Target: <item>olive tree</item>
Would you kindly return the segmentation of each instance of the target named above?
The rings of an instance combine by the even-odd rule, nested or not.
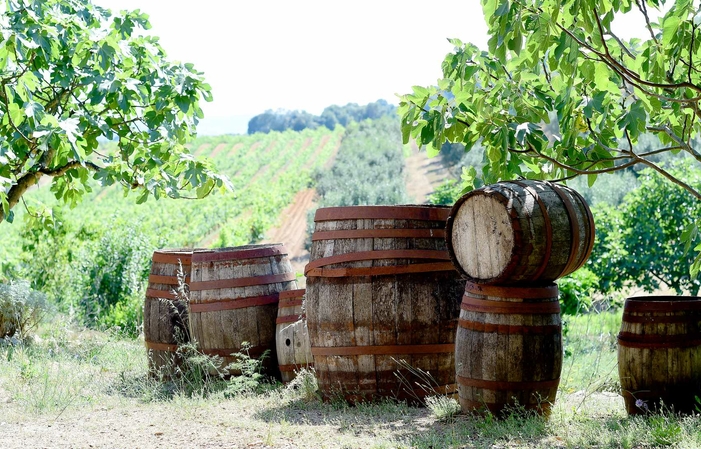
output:
[[[73,205],[90,189],[90,177],[103,185],[122,184],[127,191],[136,190],[136,202],[143,202],[149,197],[202,197],[219,187],[228,187],[228,180],[215,172],[206,161],[195,160],[184,145],[195,133],[198,119],[202,118],[201,101],[211,101],[210,87],[192,65],[169,62],[156,37],[149,36],[143,31],[150,27],[147,16],[137,11],[116,15],[85,0],[6,0],[0,8],[0,205],[0,221],[13,219],[13,210],[27,190],[44,178],[51,178],[51,189],[58,199]],[[109,150],[101,150],[100,141],[116,142]]]
[[[485,148],[487,163],[480,174],[472,168],[463,175],[469,188],[517,177],[563,181],[578,176],[587,176],[590,186],[596,181],[597,175],[638,165],[646,166],[701,200],[701,186],[681,175],[675,176],[663,165],[655,162],[660,153],[668,152],[701,164],[701,152],[691,144],[701,132],[701,34],[701,14],[691,0],[668,2],[661,0],[481,0],[483,12],[489,27],[488,49],[482,50],[471,44],[451,39],[455,50],[446,56],[442,65],[443,76],[435,86],[413,88],[413,92],[402,96],[400,107],[404,142],[413,138],[435,155],[446,141],[463,143],[468,151],[479,141]],[[637,17],[644,38],[623,39],[615,18],[626,12]],[[662,141],[662,148],[641,152],[635,150],[638,138],[645,133],[653,133]],[[693,221],[685,235],[696,235],[699,226]],[[697,257],[692,267],[694,274],[701,265],[701,257]],[[555,133],[543,132],[552,122],[556,122]]]

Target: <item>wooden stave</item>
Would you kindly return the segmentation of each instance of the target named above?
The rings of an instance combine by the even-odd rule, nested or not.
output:
[[[451,263],[440,269],[450,271],[403,273],[393,268],[416,267],[432,260],[378,259],[340,261],[330,265],[326,274],[307,270],[307,303],[313,309],[311,323],[307,309],[310,340],[315,332],[317,343],[312,345],[316,373],[322,394],[326,400],[340,396],[351,403],[382,398],[413,399],[426,393],[404,390],[397,392],[396,364],[391,357],[406,359],[409,363],[432,373],[441,372],[439,384],[454,393],[454,341],[460,293],[463,283]],[[374,250],[382,251],[403,248],[430,250],[441,249],[445,258],[444,221],[450,208],[427,206],[390,206],[362,206],[350,208],[329,208],[317,211],[310,262],[320,259],[324,251],[316,236],[331,233],[360,233],[359,229],[378,228],[382,237],[368,238],[352,236],[332,240],[333,255]],[[439,311],[444,317],[441,327],[435,323],[420,326],[425,334],[432,334],[436,341],[450,344],[450,350],[437,354],[418,354],[421,344],[409,351],[412,341],[402,342],[388,353],[386,345],[371,345],[376,336],[381,339],[395,330],[381,329],[360,303],[370,304],[396,283],[400,298],[412,298],[407,292],[422,290],[425,297],[430,295],[430,285],[452,283],[456,298],[453,310],[446,314],[446,310]],[[381,354],[319,355],[320,349],[327,345],[320,342],[320,333],[337,335],[350,330],[353,334],[354,344],[344,345],[340,338],[332,344],[343,347],[352,346],[373,352],[373,347],[384,348]],[[351,323],[325,317],[322,324],[319,318],[319,298],[333,298],[350,310],[343,313],[357,317],[357,328]],[[405,236],[406,231],[394,231],[403,228],[433,228],[437,233],[418,237]],[[323,276],[334,270],[360,271],[362,275]],[[415,343],[421,343],[422,337],[414,335]],[[413,220],[401,220],[401,216],[411,216]],[[394,239],[389,234],[401,235]],[[398,343],[385,340],[380,343]],[[395,274],[383,274],[386,270]],[[327,312],[334,308],[324,307]]]
[[[619,377],[626,410],[629,415],[637,415],[660,409],[662,402],[668,409],[673,408],[675,412],[687,414],[695,412],[694,396],[701,396],[701,297],[683,296],[628,297],[624,304],[624,310],[618,340],[617,356]],[[673,374],[669,373],[670,368],[677,368]],[[639,407],[636,403],[637,399],[643,401]]]
[[[190,292],[190,333],[203,353],[221,357],[224,367],[238,359],[233,354],[241,351],[244,340],[251,345],[249,356],[257,358],[265,351],[269,353],[263,364],[266,373],[274,377],[280,378],[277,362],[275,339],[279,292],[297,289],[297,283],[284,244],[275,243],[271,244],[257,244],[226,248],[195,250],[192,260],[192,281],[201,285],[209,281],[223,280],[224,288],[199,288]],[[242,286],[230,287],[229,279],[249,279],[260,278],[266,283],[257,284],[246,281]],[[234,370],[224,370],[226,375],[238,375]]]
[[[182,262],[182,268],[187,280],[189,274],[192,249],[160,249],[153,252],[149,280],[144,302],[144,341],[147,352],[148,364],[148,370],[151,376],[163,375],[169,376],[171,370],[181,362],[176,352],[179,343],[188,343],[190,339],[187,321],[188,317],[185,301],[177,301],[170,291],[176,288],[178,261]]]
[[[463,412],[474,413],[490,412],[498,415],[516,404],[512,398],[517,399],[520,406],[547,416],[555,400],[562,368],[562,339],[557,288],[555,284],[532,287],[486,287],[467,282],[460,315],[456,338],[456,379],[458,386],[458,396]],[[494,312],[489,312],[481,305],[487,302],[494,303]],[[529,362],[540,359],[544,365]],[[509,306],[516,312],[511,314]]]
[[[582,196],[573,189],[545,181],[524,180],[520,181],[504,181],[477,189],[460,197],[452,207],[446,226],[446,237],[450,257],[456,267],[467,280],[474,283],[498,285],[510,285],[534,283],[546,284],[573,272],[582,266],[590,256],[595,241],[595,227],[592,213]],[[465,260],[468,256],[459,256],[456,252],[455,229],[456,219],[467,201],[473,200],[478,197],[485,197],[501,205],[509,218],[514,239],[508,262],[501,272],[485,276],[470,271],[461,260]],[[542,220],[546,232],[526,232],[535,224],[530,221],[532,217],[524,213],[518,213],[529,209],[524,205],[529,201],[538,206],[534,215],[538,221]],[[550,198],[550,202],[560,203],[559,212],[556,207],[552,213],[546,212],[551,209],[543,198]],[[537,194],[536,188],[542,189],[542,194]],[[543,241],[538,240],[541,236],[545,236]],[[481,251],[476,257],[481,257]]]

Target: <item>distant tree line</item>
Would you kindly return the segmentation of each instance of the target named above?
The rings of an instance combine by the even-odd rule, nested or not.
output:
[[[353,122],[359,122],[366,119],[376,119],[384,116],[396,114],[396,107],[381,99],[375,102],[362,106],[355,103],[350,103],[344,106],[333,105],[325,108],[320,116],[313,115],[305,111],[269,110],[252,118],[248,124],[248,134],[253,134],[257,132],[268,133],[272,131],[284,131],[288,129],[300,131],[306,128],[314,129],[324,125],[332,131],[338,123],[344,127]]]

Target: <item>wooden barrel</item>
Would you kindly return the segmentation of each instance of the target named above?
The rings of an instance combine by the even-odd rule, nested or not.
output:
[[[296,370],[313,367],[313,360],[310,347],[309,337],[306,324],[306,316],[303,309],[304,289],[280,292],[280,300],[278,306],[278,313],[276,321],[276,345],[278,365],[283,383],[291,382],[296,376]]]
[[[222,357],[225,364],[236,362],[236,357],[231,355],[240,352],[245,341],[251,346],[247,353],[252,357],[260,357],[267,349],[271,352],[264,365],[268,374],[278,376],[275,342],[275,323],[280,292],[298,288],[285,247],[280,244],[264,244],[206,250],[195,250],[192,257],[192,279],[190,285],[189,319],[191,335],[203,353]]]
[[[396,398],[402,400],[419,400],[428,394],[455,392],[454,344],[459,305],[464,283],[451,263],[446,249],[444,229],[449,207],[408,205],[404,206],[369,206],[321,208],[317,210],[309,262],[305,268],[307,322],[317,378],[322,396],[326,399],[342,396],[351,403],[382,398]],[[431,379],[421,377],[421,372],[430,373]]]
[[[696,405],[694,397],[701,397],[701,297],[665,296],[628,297],[624,304],[621,330],[618,336],[618,362],[619,376],[627,412],[632,415],[660,409],[661,402],[668,409],[681,413],[692,413]]]
[[[448,250],[456,266],[471,282],[485,284],[502,285],[537,282],[545,284],[573,272],[586,262],[594,245],[595,231],[593,217],[589,208],[579,193],[567,187],[544,181],[523,180],[496,183],[464,194],[454,205],[447,221],[447,232]]]
[[[146,292],[144,306],[144,336],[148,359],[149,373],[167,375],[179,363],[175,353],[179,344],[189,342],[189,337],[187,318],[187,307],[184,298],[177,299],[173,291],[178,289],[177,271],[182,267],[183,281],[188,284],[191,265],[192,249],[162,249],[153,252],[148,285]]]
[[[555,284],[539,287],[516,287],[486,286],[467,282],[465,287],[456,339],[456,377],[460,404],[463,412],[483,412],[487,410],[496,415],[512,406],[518,405],[547,415],[556,397],[562,366],[562,337],[558,288]]]

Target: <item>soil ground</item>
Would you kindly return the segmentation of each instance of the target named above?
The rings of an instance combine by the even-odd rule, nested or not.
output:
[[[450,178],[450,174],[438,156],[431,158],[428,157],[425,150],[419,150],[414,143],[412,146],[411,154],[406,160],[406,183],[408,194],[417,205],[426,202],[428,195],[434,192],[439,185]]]
[[[458,432],[465,416],[457,416],[452,424],[437,421],[428,409],[401,406],[371,409],[337,408],[322,405],[306,406],[299,402],[268,398],[243,397],[219,400],[177,400],[145,404],[136,399],[116,398],[114,402],[89,405],[82,408],[71,408],[64,413],[36,416],[18,414],[12,403],[0,404],[0,447],[7,449],[62,448],[275,448],[281,449],[312,448],[370,448],[411,447],[411,440],[427,432]],[[596,393],[592,395],[579,392],[558,399],[562,408],[578,408],[585,400],[590,404],[595,402],[599,416],[625,416],[623,402],[619,395],[611,393]],[[500,449],[530,447],[515,439],[512,444],[502,438],[486,446]],[[557,437],[542,435],[550,441],[535,442],[538,447],[566,447]],[[472,437],[464,440],[465,448],[473,447]]]

